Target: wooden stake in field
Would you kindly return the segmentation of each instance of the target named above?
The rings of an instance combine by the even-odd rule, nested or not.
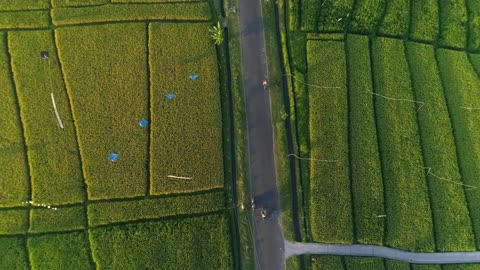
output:
[[[58,111],[56,105],[53,93],[52,91],[51,96],[53,106],[57,119],[57,120],[59,124],[62,129],[64,128],[63,124]]]
[[[166,177],[171,178],[182,179],[186,179],[189,180],[194,178],[189,177],[185,177],[177,176],[169,175]]]

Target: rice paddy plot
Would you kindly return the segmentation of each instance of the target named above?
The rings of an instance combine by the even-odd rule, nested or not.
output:
[[[1,208],[0,213],[1,218],[0,221],[0,235],[19,234],[26,233],[28,227],[29,217],[29,209],[10,209],[6,210]],[[1,242],[2,237],[0,241]]]
[[[31,210],[31,214],[29,231],[33,233],[52,232],[70,231],[77,230],[86,229],[86,221],[85,210],[83,205],[76,206],[60,207],[55,209],[47,208],[36,208]]]
[[[85,198],[80,160],[80,156],[69,154],[68,149],[77,150],[77,144],[74,125],[69,102],[55,49],[52,31],[22,31],[8,33],[8,43],[11,56],[13,75],[16,85],[16,89],[19,99],[19,104],[25,131],[25,136],[28,153],[32,186],[32,200],[52,204],[60,204],[82,202]],[[60,128],[52,108],[51,92],[56,95],[58,111],[62,116],[65,129]],[[50,51],[49,59],[40,58],[40,51]]]
[[[151,194],[165,194],[190,192],[223,187],[224,180],[221,131],[222,127],[221,118],[220,90],[215,49],[213,43],[209,37],[207,24],[152,23],[149,27],[149,41],[150,57],[149,61],[151,76],[151,101],[152,115],[151,124],[150,175],[151,181],[150,190]],[[202,75],[197,80],[190,80],[188,76],[193,73]],[[168,100],[168,93],[174,93],[174,98]],[[174,37],[183,37],[181,42]]]
[[[49,25],[49,12],[46,10],[37,10],[33,11],[16,11],[0,12],[0,29],[14,30],[19,29],[34,29],[41,28],[46,29]]]
[[[146,25],[133,23],[106,25],[60,28],[55,31],[57,45],[75,122],[89,199],[123,198],[145,195],[147,176],[147,142],[148,132],[138,125],[138,120],[148,115],[147,101],[148,93],[147,80]],[[112,151],[119,154],[118,161],[113,163],[107,158]]]
[[[29,269],[28,255],[25,247],[26,245],[24,237],[10,237],[0,236],[0,250],[3,252],[0,252],[0,269]]]
[[[8,58],[6,39],[4,33],[0,33],[0,71],[0,80],[3,82],[0,88],[0,95],[2,98],[2,106],[0,106],[0,120],[2,123],[2,128],[0,128],[0,164],[2,164],[2,177],[0,177],[0,206],[19,206],[24,201],[30,199],[30,182],[24,137],[20,114],[18,107],[16,91],[11,76],[11,71]]]

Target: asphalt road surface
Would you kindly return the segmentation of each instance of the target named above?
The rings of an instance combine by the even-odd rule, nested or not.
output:
[[[263,21],[260,0],[240,0],[238,10],[240,22],[240,40],[242,60],[243,81],[246,104],[246,109],[249,165],[251,186],[251,194],[254,199],[257,208],[253,213],[254,232],[255,236],[256,270],[280,270],[285,268],[284,249],[284,242],[279,220],[279,198],[276,181],[273,147],[273,136],[269,89],[263,89],[262,80],[267,79],[267,68]],[[263,220],[260,214],[261,207],[267,211],[267,218]]]

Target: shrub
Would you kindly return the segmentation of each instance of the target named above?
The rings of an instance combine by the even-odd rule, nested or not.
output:
[[[16,92],[11,77],[11,73],[7,51],[3,49],[0,52],[0,81],[2,81],[2,87],[0,87],[0,95],[2,98],[2,106],[0,106],[0,121],[3,125],[0,129],[0,164],[2,164],[2,177],[0,177],[0,205],[5,206],[20,206],[21,202],[29,199],[30,194],[30,182],[23,135],[22,125],[18,108]],[[0,34],[0,47],[4,48],[7,46],[4,32]]]
[[[344,30],[352,9],[353,4],[354,0],[340,0],[336,1],[326,1],[320,11],[318,27],[319,31],[342,31]]]
[[[357,33],[367,34],[373,32],[378,24],[381,18],[386,4],[386,0],[358,0],[355,8],[352,15],[352,20],[350,24],[350,31]]]
[[[366,91],[373,89],[371,75],[369,47],[368,37],[349,35],[347,45],[347,57],[350,90],[349,95],[350,148],[353,206],[355,221],[356,240],[363,244],[370,244],[383,245],[384,235],[384,219],[376,217],[385,213],[383,183],[377,139],[373,100],[372,95]]]
[[[455,48],[464,48],[466,45],[466,38],[467,16],[465,2],[464,0],[439,0],[440,24],[439,46]]]
[[[29,231],[33,233],[52,232],[68,231],[84,229],[86,224],[84,206],[80,205],[81,206],[74,206],[62,207],[54,206],[57,210],[45,208],[36,208],[31,210],[31,223]]]
[[[9,50],[11,55],[13,74],[15,80],[24,127],[29,159],[33,201],[37,203],[56,204],[82,202],[85,198],[79,154],[71,154],[78,152],[74,124],[72,118],[68,99],[59,65],[54,42],[50,31],[20,31],[8,33]],[[55,101],[65,128],[60,128],[52,108],[51,93],[54,93]],[[49,51],[49,59],[42,59],[39,53],[44,50]]]
[[[452,130],[449,114],[442,88],[441,82],[436,64],[434,51],[431,46],[417,43],[407,43],[407,56],[409,61],[415,99],[426,103],[417,112],[423,152],[424,167],[431,167],[431,173],[426,170],[432,208],[437,250],[442,252],[449,251],[475,251],[475,245],[471,222],[463,188],[461,185],[445,181],[438,177],[462,183],[461,177],[458,168],[455,142]]]
[[[91,233],[93,253],[99,269],[223,269],[232,269],[232,251],[230,245],[228,222],[224,216],[218,215],[210,215],[200,217],[168,220],[157,222],[149,222],[92,229]]]
[[[89,245],[87,236],[85,232],[76,232],[72,233],[52,234],[34,236],[28,237],[28,247],[30,255],[29,256],[31,261],[32,269],[94,269],[91,257]]]
[[[28,209],[12,209],[10,210],[0,210],[0,217],[1,215],[0,224],[0,235],[17,234],[22,234],[27,231],[29,219],[28,215],[29,213]],[[1,242],[2,237],[0,241]]]
[[[185,196],[170,197],[129,201],[108,202],[90,203],[88,207],[89,222],[91,226],[137,220],[152,219],[171,216],[196,214],[221,210],[225,207],[224,190],[204,194]]]
[[[465,53],[442,49],[438,49],[437,55],[440,74],[443,81],[444,91],[452,122],[457,149],[459,166],[462,178],[464,184],[480,188],[480,171],[478,167],[480,163],[480,129],[478,125],[480,121],[480,116],[477,111],[469,108],[477,107],[480,102],[480,93],[476,90],[480,88],[480,81],[473,69]],[[480,233],[480,199],[477,193],[477,189],[470,190],[465,186],[465,191],[475,235],[477,250],[480,246],[480,241],[479,237]]]
[[[23,237],[0,237],[0,250],[3,252],[0,252],[0,269],[29,269],[28,259],[28,255],[25,248],[26,244]]]
[[[214,45],[208,34],[208,24],[153,23],[149,28],[149,39],[150,57],[149,62],[151,74],[151,100],[152,124],[150,156],[151,176],[151,194],[164,194],[205,190],[222,187],[224,182],[221,129],[221,108],[219,92],[219,79]],[[168,92],[177,95],[170,101],[165,97]],[[201,77],[193,81],[189,79],[190,74],[197,74]],[[168,175],[193,178],[191,179],[181,179],[168,177]],[[176,40],[179,36],[183,37],[181,43]]]
[[[386,232],[385,244],[389,246],[412,251],[433,251],[434,246],[432,216],[430,205],[419,137],[415,113],[417,108],[413,102],[389,100],[379,96],[375,96],[374,100],[379,140],[379,146],[384,179],[387,227]],[[375,94],[381,95],[390,98],[413,100],[411,85],[404,49],[404,45],[402,40],[378,38],[373,40],[373,65]]]
[[[317,41],[307,41],[308,81],[310,85],[321,85],[327,87],[339,87],[337,88],[314,88],[309,86],[310,136],[311,154],[310,197],[309,201],[310,209],[310,218],[312,230],[313,240],[320,242],[330,242],[349,243],[353,241],[350,185],[348,171],[349,170],[347,128],[347,100],[345,54],[343,42]],[[314,159],[327,160],[334,160],[337,162],[319,162]]]
[[[49,12],[40,10],[41,11],[26,11],[0,12],[0,28],[5,30],[16,29],[24,29],[47,28],[49,25]]]
[[[439,30],[439,23],[438,0],[416,0],[411,2],[411,16],[410,20],[411,24],[410,32],[409,34],[412,39],[421,41],[432,42],[436,41]]]
[[[52,19],[54,24],[58,26],[65,25],[88,23],[143,20],[170,20],[207,21],[211,21],[211,14],[208,2],[198,2],[200,3],[149,4],[151,5],[139,4],[123,4],[115,5],[115,4],[90,7],[56,8],[52,10]]]
[[[409,22],[409,0],[391,0],[387,2],[387,6],[385,14],[383,20],[379,29],[379,33],[382,35],[401,37],[402,36],[406,36]]]
[[[8,0],[0,0],[0,10],[7,10],[11,11],[16,10],[23,10],[42,9],[48,9],[49,7],[49,0],[14,0],[16,1]]]
[[[148,102],[146,36],[146,28],[144,24],[113,24],[107,25],[60,28],[55,31],[58,48],[77,131],[89,199],[121,198],[145,195],[147,178],[146,162],[148,129],[141,128],[138,123],[143,118],[148,118]],[[111,152],[117,152],[119,157],[115,164],[107,158]]]

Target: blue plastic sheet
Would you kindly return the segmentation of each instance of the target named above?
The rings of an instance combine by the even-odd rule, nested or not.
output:
[[[200,76],[196,74],[193,74],[188,77],[192,80],[195,80]]]
[[[139,125],[143,128],[147,126],[148,124],[148,120],[144,119],[141,119],[139,123]]]
[[[119,154],[115,153],[111,153],[108,158],[110,158],[108,159],[112,162],[116,162],[119,156]]]
[[[175,94],[169,93],[167,94],[166,95],[167,99],[172,100],[175,96]]]

